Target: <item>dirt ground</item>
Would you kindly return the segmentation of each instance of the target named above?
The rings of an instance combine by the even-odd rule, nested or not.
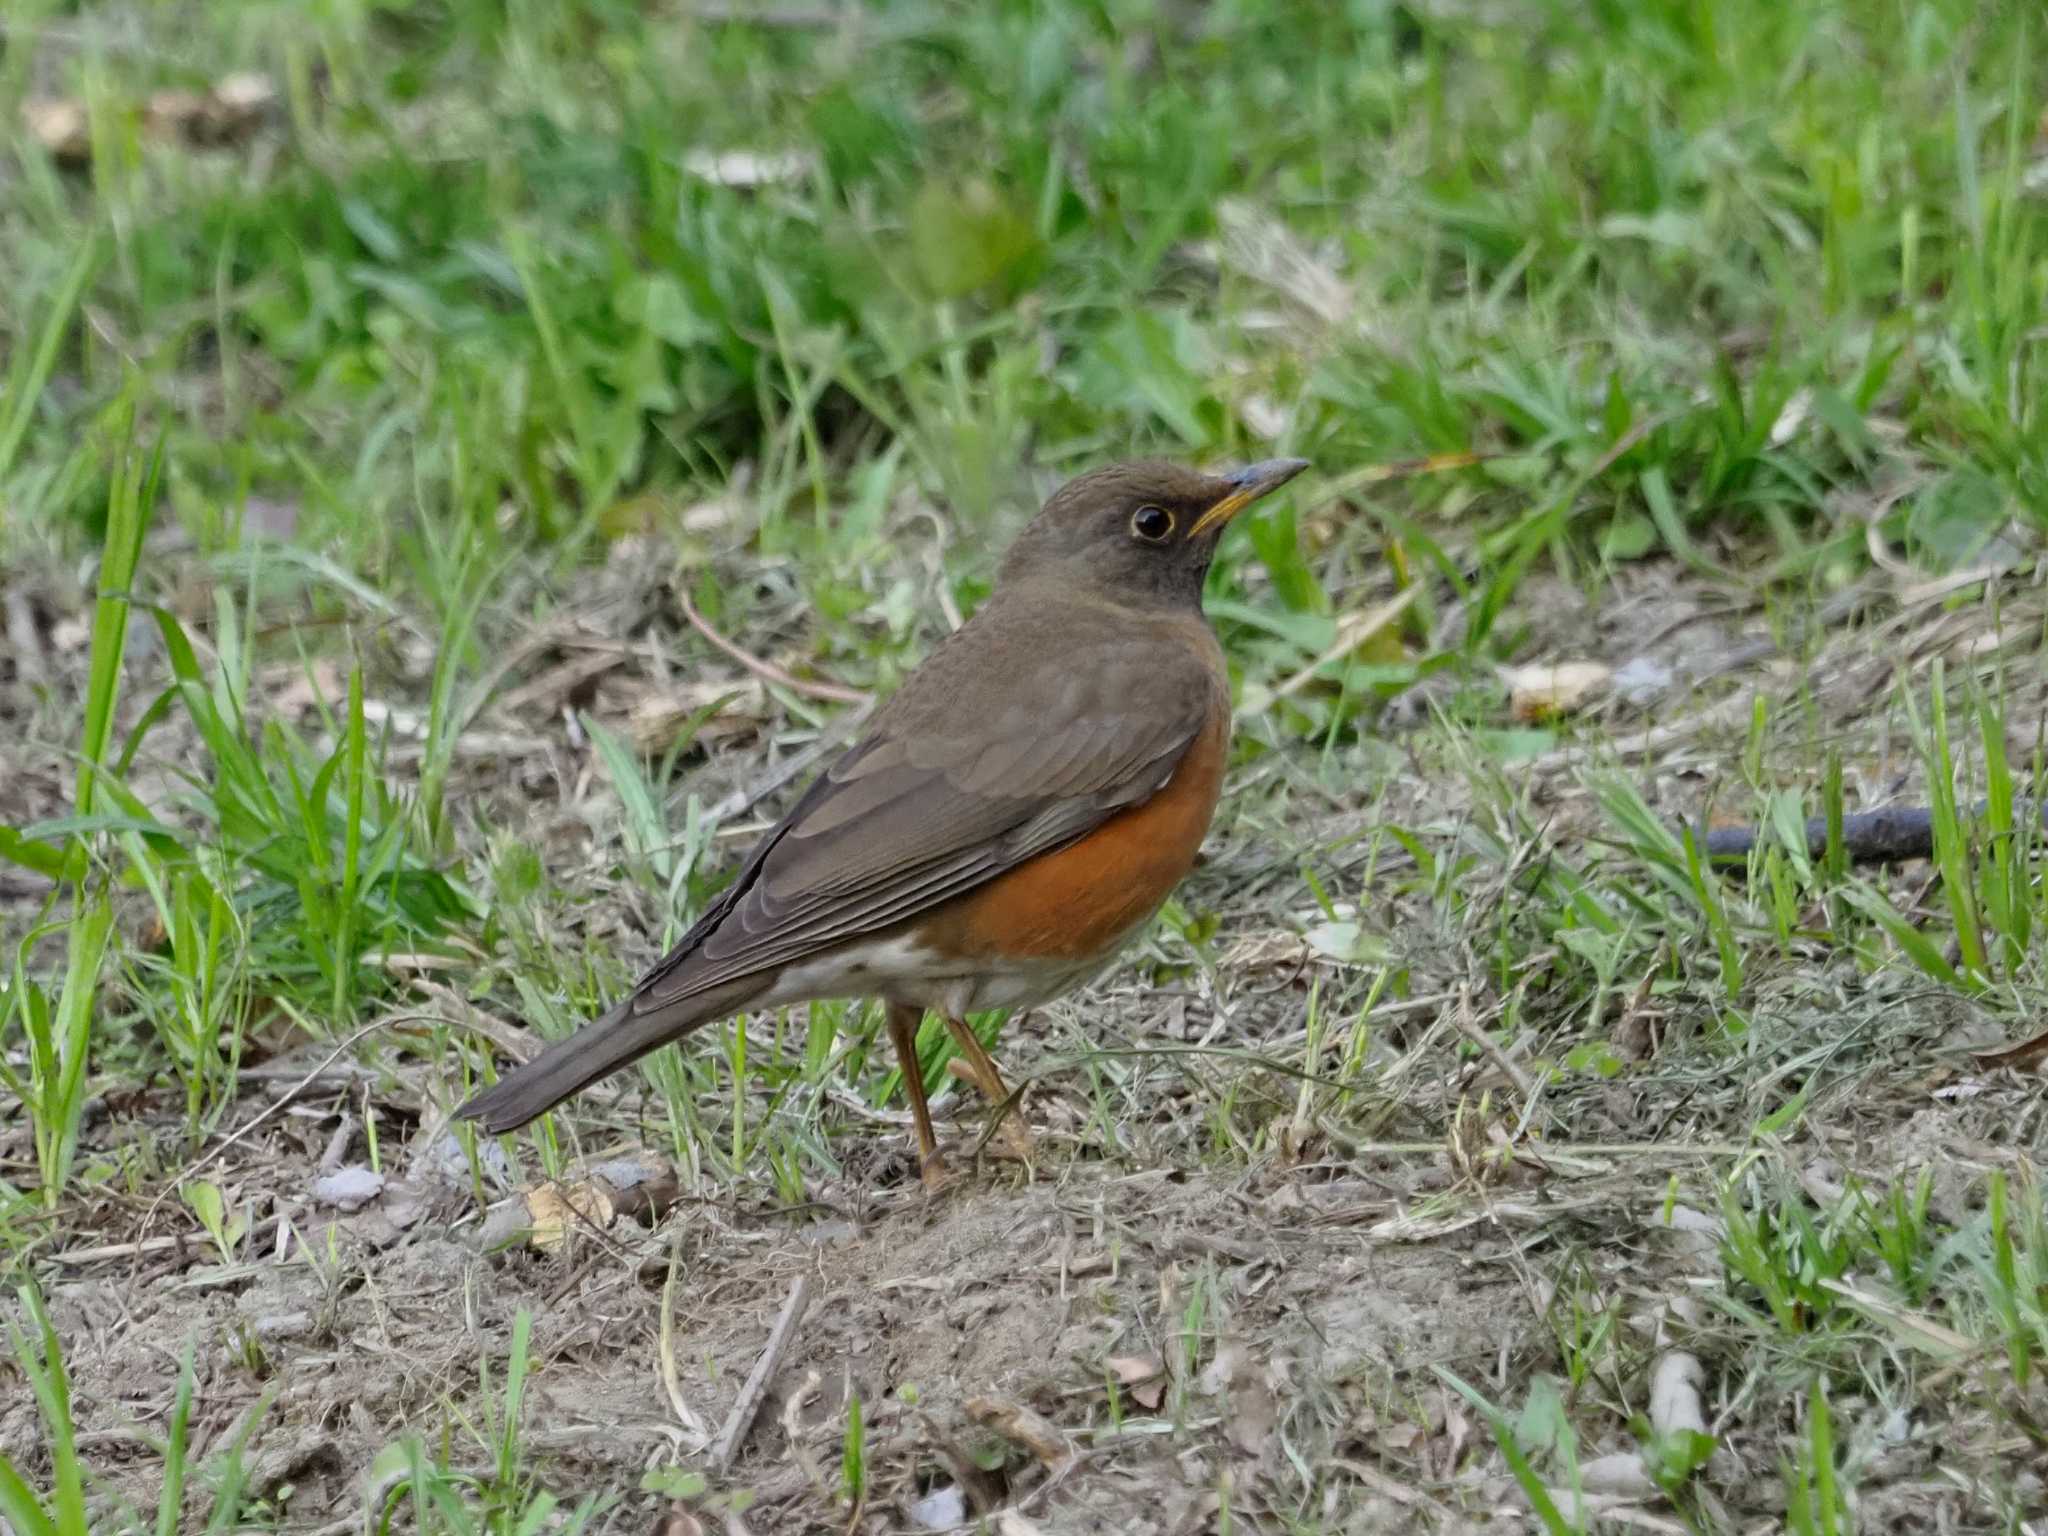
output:
[[[1532,1520],[1484,1421],[1442,1373],[1515,1410],[1539,1374],[1604,1407],[1605,1441],[1579,1444],[1588,1508],[1617,1530],[1685,1531],[1688,1519],[1625,1466],[1660,1363],[1696,1371],[1718,1452],[1692,1490],[1699,1528],[1776,1530],[1798,1404],[1775,1391],[1717,1298],[1727,1289],[1711,1210],[1717,1180],[1750,1154],[1815,1195],[1935,1172],[1934,1209],[1959,1219],[1986,1171],[2041,1153],[2041,1079],[1970,1064],[2007,1026],[1973,1004],[1823,956],[1757,980],[1747,1060],[1703,1039],[1683,998],[1652,1022],[1626,1074],[1556,1078],[1531,1129],[1511,1101],[1519,1070],[1571,1042],[1538,1039],[1520,1061],[1460,1039],[1458,990],[1472,972],[1440,910],[1390,884],[1378,926],[1413,969],[1409,996],[1359,1021],[1360,972],[1303,947],[1298,868],[1366,807],[1412,828],[1456,825],[1472,801],[1419,710],[1359,751],[1356,795],[1250,793],[1224,816],[1186,899],[1220,918],[1214,969],[1153,986],[1129,966],[1004,1037],[1040,1150],[1035,1168],[960,1155],[956,1185],[931,1198],[917,1184],[898,1116],[847,1105],[834,1121],[844,1174],[788,1206],[763,1181],[728,1189],[686,1174],[658,1217],[571,1228],[552,1252],[517,1237],[511,1172],[486,1166],[486,1199],[444,1135],[458,1080],[445,1062],[303,1040],[249,1065],[240,1102],[196,1156],[179,1141],[176,1096],[105,1085],[83,1158],[123,1172],[82,1188],[31,1260],[49,1295],[99,1496],[148,1503],[185,1341],[196,1341],[195,1451],[214,1455],[252,1421],[249,1478],[282,1530],[360,1531],[399,1477],[386,1450],[413,1432],[450,1468],[490,1467],[515,1316],[533,1316],[521,1459],[561,1500],[615,1494],[594,1530],[881,1531],[988,1527],[1003,1533],[1529,1529]],[[1794,679],[1760,616],[1683,592],[1668,573],[1592,608],[1529,585],[1533,657],[1653,658],[1692,672],[1702,691],[1607,723],[1659,806],[1695,811],[1738,753],[1752,690],[1789,697]],[[1863,1532],[2003,1530],[1983,1486],[2042,1497],[2033,1451],[1961,1398],[1913,1398],[1838,1404]],[[483,755],[464,765],[483,822],[531,829],[570,868],[606,856],[606,791],[557,740],[521,764]],[[0,757],[0,820],[29,822],[62,807],[66,768],[55,748],[67,658],[58,591],[34,608],[55,690],[14,709]],[[1899,658],[1984,645],[1925,606],[1884,655],[1862,638],[1826,660],[1820,729],[1854,718]],[[1325,1068],[1369,1028],[1356,1100],[1298,1122],[1305,1010],[1314,990],[1333,1021]],[[628,1157],[672,1173],[631,1080],[601,1106],[574,1170]],[[1569,745],[1506,771],[1564,834],[1595,822]],[[217,1254],[173,1193],[179,1174],[215,1180],[251,1223],[232,1258]],[[1851,775],[1860,798],[1882,800],[1915,766],[1901,741],[1867,737]],[[0,1390],[0,1448],[30,1468],[46,1465],[30,1394]],[[323,1175],[369,1163],[368,1112],[386,1182],[352,1211],[315,1196]],[[773,1338],[765,1389],[728,1471],[708,1453]],[[1811,1100],[1788,1142],[1752,1136],[1761,1106],[1804,1087]],[[659,685],[623,661],[598,696],[622,720]],[[31,1166],[24,1122],[0,1110],[0,1166],[17,1179]],[[0,872],[10,940],[34,918],[35,883]],[[546,738],[554,702],[542,692],[490,728]],[[979,1101],[953,1094],[941,1133],[963,1150],[983,1123]],[[860,1502],[846,1499],[849,1427],[857,1398],[865,1478]],[[2039,683],[2008,699],[2015,736],[2040,730]],[[1282,755],[1244,771],[1252,792],[1302,770]],[[709,1487],[679,1513],[672,1470],[704,1470]],[[455,1009],[461,998],[413,987],[393,1010]],[[1242,1126],[1280,1127],[1253,1158],[1240,1155]],[[1099,1124],[1096,1073],[1129,1119]],[[782,1337],[775,1323],[800,1282],[808,1305]]]

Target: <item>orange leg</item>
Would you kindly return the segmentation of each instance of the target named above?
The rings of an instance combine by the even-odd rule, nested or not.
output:
[[[919,1008],[890,1003],[886,1007],[886,1019],[889,1036],[898,1058],[919,1144],[921,1179],[928,1191],[936,1192],[946,1181],[946,1173],[932,1125],[922,1072],[916,1049],[916,1035],[923,1016]]]
[[[1034,1156],[1035,1146],[1029,1129],[1021,1116],[1012,1112],[1015,1108],[994,1060],[965,1020],[948,1016],[945,1022],[960,1051],[965,1074],[994,1106],[1000,1124],[990,1133],[1000,1140],[1006,1154],[1019,1161],[1029,1162]]]

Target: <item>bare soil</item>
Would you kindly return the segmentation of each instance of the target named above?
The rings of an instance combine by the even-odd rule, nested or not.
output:
[[[490,1211],[520,1200],[514,1172],[480,1187],[441,1147],[457,1079],[444,1062],[301,1041],[253,1064],[241,1101],[197,1155],[183,1146],[174,1095],[105,1085],[83,1158],[125,1170],[77,1195],[30,1260],[50,1295],[98,1497],[149,1503],[183,1348],[196,1350],[195,1450],[210,1456],[251,1423],[250,1478],[285,1530],[357,1531],[394,1486],[386,1449],[413,1433],[456,1468],[489,1468],[515,1316],[531,1313],[533,1365],[519,1432],[526,1464],[563,1498],[612,1497],[596,1530],[651,1531],[672,1504],[664,1469],[706,1470],[701,1528],[759,1532],[920,1530],[1000,1515],[1002,1533],[1521,1529],[1530,1517],[1486,1426],[1444,1372],[1515,1410],[1539,1374],[1606,1408],[1607,1439],[1577,1447],[1582,1463],[1631,1451],[1654,1362],[1680,1348],[1703,1363],[1705,1410],[1722,1447],[1694,1487],[1694,1518],[1711,1530],[1774,1529],[1800,1428],[1798,1403],[1761,1387],[1750,1339],[1731,1316],[1711,1215],[1715,1181],[1745,1149],[1816,1193],[1935,1172],[1937,1212],[1961,1221],[1985,1171],[2041,1155],[2040,1077],[1978,1068],[1968,1053],[2007,1039],[1995,1013],[1820,954],[1757,981],[1749,1044],[1706,1039],[1684,999],[1647,1011],[1628,1073],[1554,1079],[1535,1130],[1521,1123],[1514,1072],[1570,1046],[1563,1036],[1492,1056],[1456,1027],[1473,960],[1438,910],[1394,890],[1367,923],[1414,966],[1411,1000],[1358,1022],[1359,974],[1303,947],[1298,865],[1369,805],[1409,826],[1456,826],[1472,800],[1420,729],[1363,746],[1355,802],[1272,794],[1270,759],[1247,770],[1258,797],[1227,811],[1186,901],[1222,919],[1211,967],[1167,976],[1157,951],[1005,1035],[1040,1148],[1036,1167],[963,1159],[954,1187],[928,1198],[889,1116],[824,1109],[845,1174],[788,1208],[767,1187],[689,1183],[656,1220],[572,1231],[541,1252]],[[1902,1363],[1897,1395],[1840,1405],[1865,1531],[2001,1530],[1985,1488],[2040,1497],[2036,1454],[1965,1395],[1915,1398]],[[1530,655],[1687,663],[1737,653],[1748,689],[1812,701],[1800,730],[1839,731],[1870,711],[1866,637],[1798,663],[1745,653],[1757,623],[1663,572],[1661,590],[1620,594],[1616,618],[1537,604]],[[479,823],[523,827],[572,869],[616,837],[603,788],[547,730],[559,703],[544,690],[494,728],[548,741],[523,761],[483,754],[463,767]],[[1,679],[0,819],[57,815],[65,799],[60,721],[83,654],[39,604],[40,675]],[[1747,722],[1703,691],[1604,721],[1659,805],[1695,813],[1727,774]],[[1310,989],[1335,1021],[1321,1066],[1333,1067],[1355,1027],[1373,1031],[1360,1101],[1295,1127]],[[812,1290],[730,1471],[709,1468],[702,1437],[721,1428],[799,1276]],[[596,1107],[570,1171],[665,1150],[630,1080]],[[175,1179],[204,1174],[251,1223],[232,1257],[216,1252],[175,1195]],[[1566,824],[1593,822],[1569,746],[1527,767],[1532,800]],[[0,1363],[0,1449],[30,1469],[46,1468],[35,1404]],[[1652,1486],[1586,1493],[1615,1528],[1684,1531],[1685,1519]],[[354,1212],[314,1198],[322,1171],[369,1162],[367,1111],[389,1183]],[[1986,642],[1926,607],[1896,639],[1908,657],[1983,654]],[[710,801],[780,754],[751,734],[718,754],[693,786]],[[623,721],[658,687],[629,648],[592,686]],[[1861,739],[1856,782],[1874,800],[1911,764],[1883,733]],[[1760,1113],[1805,1087],[1812,1101],[1785,1141],[1752,1140]],[[10,944],[34,921],[35,883],[0,872]],[[18,1182],[31,1166],[25,1123],[0,1109],[0,1168]],[[2041,685],[2015,682],[2014,732],[2039,731]],[[865,1489],[850,1503],[845,1466],[857,1398]],[[651,939],[645,913],[602,910],[580,919]],[[953,1147],[973,1141],[982,1109],[954,1096]],[[1580,1343],[1602,1328],[1617,1341],[1575,1382]],[[1100,1123],[1100,1074],[1128,1115]],[[1247,1156],[1244,1128],[1278,1128]],[[453,1005],[415,990],[398,1008]]]

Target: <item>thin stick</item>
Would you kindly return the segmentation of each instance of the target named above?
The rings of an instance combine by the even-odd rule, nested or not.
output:
[[[687,593],[678,588],[677,594],[686,618],[694,628],[723,653],[759,677],[809,697],[855,704],[868,702],[872,696],[865,691],[838,684],[800,680],[777,666],[745,650],[712,627],[702,616]]]
[[[189,1247],[198,1249],[208,1241],[206,1234],[202,1233],[176,1234],[68,1250],[51,1255],[51,1262],[68,1266],[79,1266],[120,1258],[130,1258]]]
[[[811,1279],[807,1273],[798,1275],[780,1311],[761,1354],[742,1387],[733,1408],[720,1431],[712,1455],[713,1464],[721,1474],[728,1470],[758,1411],[767,1386],[807,1308],[811,1292]]]
[[[1526,1073],[1510,1058],[1502,1048],[1478,1023],[1472,1011],[1468,988],[1460,987],[1458,1006],[1450,1013],[1454,1026],[1484,1054],[1508,1079],[1526,1105],[1533,1104],[1537,1090]]]

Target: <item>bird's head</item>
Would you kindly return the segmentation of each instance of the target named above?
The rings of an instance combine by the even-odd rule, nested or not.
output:
[[[1232,518],[1309,467],[1306,460],[1273,458],[1232,473],[1212,476],[1166,462],[1140,461],[1112,465],[1075,478],[1056,491],[1007,552],[998,573],[998,589],[1025,581],[1048,580],[1138,603],[1199,606],[1205,577],[1222,534]]]

